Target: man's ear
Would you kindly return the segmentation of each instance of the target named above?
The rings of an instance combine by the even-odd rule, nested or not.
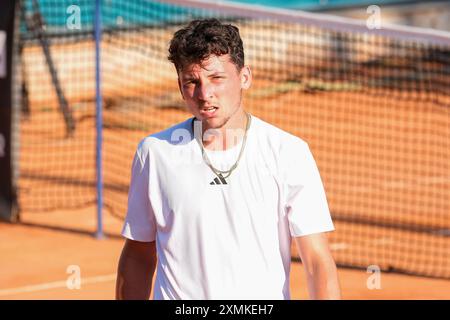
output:
[[[181,87],[181,82],[179,77],[178,76],[177,81],[179,90],[181,95],[183,99],[184,100],[185,100]]]
[[[249,66],[244,66],[241,70],[240,74],[241,82],[241,88],[245,90],[250,88],[250,87],[252,83],[252,75],[251,70]]]

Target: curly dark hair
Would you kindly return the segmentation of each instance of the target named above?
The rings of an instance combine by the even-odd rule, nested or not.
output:
[[[196,63],[200,63],[211,55],[219,55],[230,54],[231,62],[234,63],[239,72],[244,65],[244,56],[243,43],[237,27],[230,24],[223,24],[218,19],[212,18],[201,20],[193,20],[185,27],[176,31],[170,43],[168,59],[173,63],[178,71],[191,64]]]

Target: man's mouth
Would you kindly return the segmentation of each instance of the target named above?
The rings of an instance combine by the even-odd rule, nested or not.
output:
[[[218,108],[218,107],[213,106],[209,106],[200,109],[200,114],[205,118],[213,117],[215,113]]]
[[[215,110],[219,108],[212,106],[211,107],[207,107],[200,109],[203,111],[210,112]]]

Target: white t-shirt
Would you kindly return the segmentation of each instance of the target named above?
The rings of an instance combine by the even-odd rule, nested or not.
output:
[[[133,162],[127,214],[122,232],[123,236],[133,240],[147,242],[156,241],[158,260],[153,299],[290,299],[289,282],[291,255],[291,238],[316,233],[334,230],[324,190],[318,169],[308,146],[303,140],[253,116],[244,151],[237,167],[226,180],[227,184],[213,182],[217,177],[203,160],[200,146],[192,134],[193,117],[164,131],[145,137],[139,145]],[[228,170],[237,159],[242,143],[224,151],[206,151],[211,162],[219,170]]]

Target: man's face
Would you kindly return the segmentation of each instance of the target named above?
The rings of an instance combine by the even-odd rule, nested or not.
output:
[[[222,128],[227,122],[241,111],[242,107],[242,89],[246,89],[250,87],[251,81],[251,73],[249,68],[245,66],[240,70],[232,63],[228,54],[219,56],[211,55],[200,64],[193,64],[186,67],[178,73],[180,90],[190,112],[198,119],[202,121],[205,130],[210,129]]]

